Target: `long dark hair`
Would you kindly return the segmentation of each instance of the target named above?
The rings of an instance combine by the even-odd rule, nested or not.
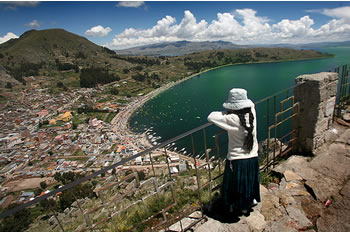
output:
[[[239,118],[242,125],[248,132],[247,137],[246,135],[245,141],[243,145],[243,147],[249,151],[249,152],[252,150],[253,146],[253,137],[252,133],[254,128],[254,123],[253,125],[254,120],[254,116],[252,112],[250,107],[248,108],[246,108],[238,110],[231,110],[227,113],[231,114],[233,113],[237,115]],[[248,112],[249,114],[249,128],[247,125],[245,116]]]

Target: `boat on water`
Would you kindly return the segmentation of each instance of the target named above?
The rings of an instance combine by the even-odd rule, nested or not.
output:
[[[179,151],[182,152],[186,149],[184,148],[183,148]]]
[[[200,157],[199,159],[203,159],[202,158],[205,154],[204,152]]]

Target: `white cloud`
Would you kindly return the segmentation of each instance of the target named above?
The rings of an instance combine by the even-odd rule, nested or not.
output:
[[[116,35],[111,43],[106,46],[116,49],[119,49],[156,43],[177,41],[181,40],[196,41],[210,41],[221,40],[228,41],[239,44],[286,43],[305,43],[327,41],[340,41],[349,40],[350,36],[350,13],[347,14],[349,7],[343,7],[341,8],[318,10],[314,10],[311,12],[325,14],[334,18],[327,23],[315,29],[315,21],[307,15],[295,20],[285,19],[273,24],[265,17],[258,16],[256,11],[252,9],[238,9],[230,13],[217,13],[217,18],[213,20],[209,23],[204,20],[198,21],[194,15],[189,11],[185,11],[179,24],[173,16],[166,16],[158,21],[154,26],[148,29],[143,29],[127,28],[121,33]]]
[[[144,3],[143,1],[122,1],[120,2],[115,6],[120,7],[128,7],[137,8],[145,4]]]
[[[340,8],[328,9],[324,9],[322,12],[322,14],[326,15],[333,18],[337,18],[346,21],[348,23],[350,23],[350,7],[338,7]]]
[[[0,4],[5,5],[6,7],[6,8],[14,10],[18,7],[35,7],[41,2],[37,1],[2,1],[4,2],[0,2]]]
[[[14,38],[18,38],[18,36],[11,32],[8,32],[5,36],[1,37],[0,38],[0,44],[4,43],[9,40]]]
[[[95,37],[104,37],[108,35],[108,34],[113,30],[109,27],[104,28],[103,26],[99,25],[98,26],[92,27],[93,28],[87,30],[85,33],[86,36]]]
[[[34,21],[27,23],[29,24],[25,24],[25,26],[33,28],[39,28],[41,26],[39,22],[36,20],[32,20]]]
[[[277,38],[278,37],[283,38],[283,39],[287,38],[304,37],[312,35],[313,31],[314,30],[310,27],[314,24],[314,21],[307,16],[305,16],[297,20],[292,20],[284,19],[280,22],[272,26],[276,31]]]

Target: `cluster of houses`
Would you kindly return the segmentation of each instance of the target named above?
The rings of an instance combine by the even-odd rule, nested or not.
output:
[[[6,194],[6,189],[1,186],[14,179],[52,176],[57,172],[61,173],[70,171],[79,172],[86,172],[99,170],[132,155],[136,154],[145,148],[137,136],[128,136],[123,129],[118,129],[118,124],[111,124],[92,117],[87,123],[82,123],[73,128],[72,119],[74,115],[73,108],[77,108],[84,102],[88,101],[93,104],[99,109],[114,112],[123,109],[121,105],[108,102],[101,104],[96,96],[96,89],[81,89],[67,92],[54,96],[44,89],[33,88],[17,93],[12,92],[8,96],[9,100],[7,106],[0,111],[0,127],[1,131],[0,138],[0,200],[10,201]],[[171,155],[168,162],[179,164],[171,166],[171,173],[177,173],[186,169],[186,165],[175,155]],[[146,165],[150,163],[149,157],[141,157],[133,161],[133,165]],[[18,200],[24,202],[34,197],[32,192],[24,192]],[[159,161],[159,164],[164,164],[164,161]],[[41,125],[45,122],[45,127]]]

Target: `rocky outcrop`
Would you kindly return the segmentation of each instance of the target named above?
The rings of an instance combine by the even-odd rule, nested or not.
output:
[[[273,171],[282,175],[281,180],[279,184],[270,184],[268,190],[261,185],[261,192],[262,202],[258,204],[248,216],[241,216],[238,221],[229,223],[220,221],[209,217],[205,223],[197,225],[193,231],[217,231],[224,232],[243,231],[286,232],[307,231],[312,232],[317,230],[322,232],[331,231],[336,231],[343,232],[350,231],[350,168],[350,129],[333,128],[333,133],[337,130],[336,136],[330,141],[318,149],[315,157],[292,156],[288,159],[274,168]]]

